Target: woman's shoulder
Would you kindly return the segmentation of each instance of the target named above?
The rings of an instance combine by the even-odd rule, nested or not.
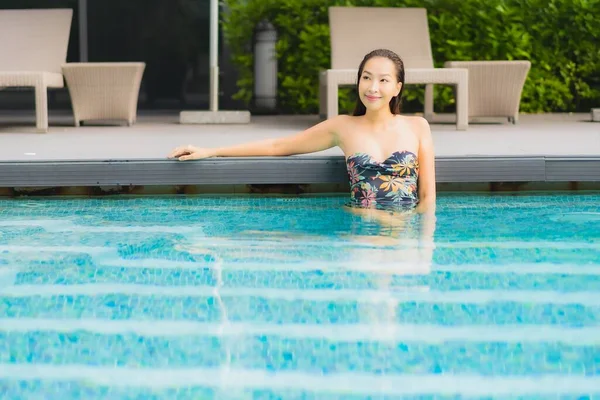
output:
[[[359,125],[360,118],[359,117],[346,114],[342,114],[334,117],[328,120],[330,124],[331,130],[335,132],[338,137],[344,136],[350,133],[354,132]]]
[[[420,116],[397,116],[408,125],[412,128],[411,129],[419,139],[428,139],[431,135],[430,126],[428,122],[424,117]]]
[[[324,121],[326,123],[331,127],[333,128],[337,128],[338,129],[342,127],[346,127],[356,122],[356,117],[349,115],[345,114],[342,114],[335,116]]]
[[[420,132],[424,130],[429,130],[429,124],[427,120],[423,117],[421,116],[408,116],[398,115],[397,117],[401,118],[401,119],[412,127],[415,131],[419,131]]]

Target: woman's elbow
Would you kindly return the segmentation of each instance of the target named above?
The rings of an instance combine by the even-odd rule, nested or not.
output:
[[[285,156],[290,155],[288,150],[289,146],[287,146],[284,139],[283,138],[279,138],[271,141],[267,147],[267,152],[268,156]]]
[[[436,201],[436,192],[435,188],[431,188],[433,189],[427,189],[420,191],[419,196],[419,202],[422,203],[435,203]]]
[[[419,195],[417,207],[417,212],[435,212],[436,206],[436,196],[435,192],[431,193],[423,193]]]

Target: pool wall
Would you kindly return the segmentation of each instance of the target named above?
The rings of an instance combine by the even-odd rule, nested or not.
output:
[[[0,162],[0,196],[12,196],[30,194],[45,195],[159,194],[242,193],[270,193],[287,194],[348,192],[346,165],[343,157],[314,157],[294,156],[282,158],[243,158],[209,159],[185,163],[169,160],[115,160]],[[590,190],[600,189],[600,157],[556,157],[540,156],[506,157],[471,156],[467,157],[436,157],[436,177],[440,191]]]

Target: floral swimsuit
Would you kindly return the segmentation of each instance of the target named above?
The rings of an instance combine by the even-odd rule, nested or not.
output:
[[[414,153],[407,151],[397,151],[382,162],[375,161],[367,153],[356,153],[348,157],[346,161],[351,191],[351,206],[365,208],[390,209],[403,209],[414,206],[418,203],[417,183],[419,168],[417,157]]]

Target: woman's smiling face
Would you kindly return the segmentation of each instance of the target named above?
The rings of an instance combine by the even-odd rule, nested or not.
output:
[[[359,81],[359,95],[360,99],[367,109],[373,111],[379,110],[383,107],[388,108],[391,99],[399,94],[402,84],[398,81],[395,64],[390,59],[383,57],[373,57],[366,62]]]

